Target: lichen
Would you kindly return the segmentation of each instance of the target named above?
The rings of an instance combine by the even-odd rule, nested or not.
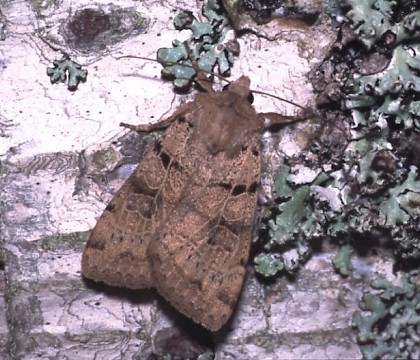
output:
[[[365,359],[395,358],[402,359],[418,359],[420,355],[420,289],[418,283],[418,271],[413,271],[407,274],[401,274],[399,282],[395,284],[380,276],[370,283],[375,292],[365,292],[359,305],[361,310],[353,314],[352,326],[357,329],[357,340],[361,346],[361,350]]]
[[[360,76],[358,73],[354,79],[350,80],[347,85],[348,99],[346,108],[353,109],[357,112],[359,108],[373,107],[368,118],[364,117],[360,112],[357,113],[358,125],[367,125],[371,131],[381,127],[384,120],[394,121],[396,125],[403,125],[406,130],[413,129],[420,130],[419,114],[420,116],[420,101],[416,101],[412,99],[413,93],[420,93],[420,44],[411,44],[409,45],[400,45],[395,48],[389,65],[385,71],[371,75]],[[378,100],[380,103],[378,107]]]
[[[263,251],[257,254],[256,269],[269,277],[283,271],[294,271],[311,254],[314,239],[328,240],[340,246],[333,260],[333,266],[342,276],[349,276],[351,269],[351,257],[356,248],[387,244],[394,252],[396,269],[414,269],[407,273],[401,272],[399,285],[394,284],[381,277],[372,282],[374,292],[365,294],[360,305],[362,312],[355,313],[353,320],[364,357],[369,359],[390,358],[420,358],[420,297],[418,271],[420,256],[420,179],[418,170],[420,166],[420,47],[418,43],[420,32],[420,2],[372,1],[329,1],[328,6],[338,25],[342,25],[341,34],[328,57],[312,75],[315,90],[319,93],[318,104],[324,116],[325,125],[310,148],[297,157],[285,159],[286,163],[279,171],[274,185],[276,205],[265,219],[267,239],[261,240]],[[292,249],[296,257],[292,266],[287,266],[284,258]],[[316,173],[302,182],[302,173]]]
[[[87,70],[82,70],[79,64],[71,60],[69,56],[65,55],[61,60],[54,60],[53,62],[54,68],[47,68],[47,74],[50,78],[52,84],[59,82],[65,82],[68,78],[68,89],[72,91],[76,90],[79,83],[81,82],[85,82],[88,74]]]
[[[311,215],[314,210],[309,201],[311,189],[309,185],[305,185],[293,188],[290,182],[290,167],[283,165],[279,167],[275,178],[274,185],[275,197],[282,200],[275,211],[279,214],[273,217],[269,216],[265,219],[268,236],[264,244],[264,252],[259,254],[254,258],[255,268],[258,273],[267,277],[273,276],[284,269],[289,272],[295,271],[307,258],[311,253],[307,235],[314,236],[323,234],[318,227],[320,223],[316,221]],[[314,184],[322,183],[325,174],[321,173],[314,179]]]
[[[415,6],[384,1],[361,1],[329,2],[329,7],[343,27],[348,26],[341,43],[331,49],[336,52],[319,68],[314,87],[321,92],[319,104],[324,108],[326,121],[331,123],[322,130],[328,135],[318,137],[311,148],[298,158],[286,159],[289,166],[283,165],[278,171],[274,185],[275,207],[263,220],[267,239],[260,239],[262,250],[255,259],[257,271],[271,277],[282,270],[295,271],[311,254],[311,244],[314,239],[330,239],[341,247],[333,261],[333,265],[342,275],[348,276],[351,266],[351,255],[354,242],[361,239],[384,238],[392,242],[397,261],[411,262],[420,260],[420,226],[417,219],[420,212],[420,183],[418,173],[420,162],[419,150],[420,112],[420,47],[415,43],[419,36],[419,15],[420,3]],[[294,179],[304,177],[304,173],[312,173],[316,175],[298,182]],[[326,82],[328,74],[333,74],[331,83]],[[336,136],[336,128],[345,135]]]
[[[162,48],[158,50],[157,58],[165,67],[162,71],[162,75],[175,78],[173,81],[176,88],[183,89],[188,88],[196,74],[195,70],[190,67],[174,65],[165,66],[168,63],[177,63],[192,66],[191,57],[196,61],[199,68],[208,73],[212,72],[217,65],[220,75],[228,75],[230,68],[233,63],[233,58],[239,51],[239,46],[236,41],[234,31],[229,24],[229,19],[223,14],[220,4],[215,0],[208,0],[201,11],[208,21],[206,22],[197,20],[193,14],[189,11],[182,11],[174,18],[174,25],[176,29],[181,30],[188,29],[192,31],[192,35],[186,42],[173,41],[173,48]]]
[[[350,23],[352,29],[362,43],[369,49],[379,41],[385,41],[394,46],[406,40],[414,40],[420,38],[420,11],[413,12],[405,16],[400,20],[396,20],[396,16],[395,8],[399,5],[397,1],[393,0],[368,0],[364,1],[354,0],[344,0],[340,6],[345,17]]]
[[[4,41],[6,39],[7,35],[7,30],[6,32],[7,26],[7,21],[6,17],[5,17],[0,8],[0,41]]]
[[[273,276],[284,269],[284,263],[282,259],[279,255],[275,254],[258,254],[254,259],[255,269],[258,273],[267,277]]]
[[[403,259],[420,260],[419,226],[416,221],[419,213],[420,184],[417,173],[419,164],[412,155],[402,143],[405,138],[414,138],[420,129],[420,104],[417,100],[420,94],[420,47],[414,42],[420,37],[420,11],[417,10],[407,14],[408,9],[399,6],[397,1],[366,1],[363,6],[353,1],[347,1],[353,8],[345,14],[355,28],[354,13],[364,13],[363,22],[357,29],[365,28],[365,31],[354,31],[360,41],[370,49],[373,45],[380,46],[380,42],[385,42],[389,52],[390,61],[386,67],[377,73],[366,75],[356,71],[344,87],[347,97],[346,105],[353,113],[352,137],[354,140],[348,149],[346,160],[354,175],[354,184],[365,191],[357,196],[366,198],[358,210],[359,219],[353,218],[352,223],[360,234],[379,229],[390,236],[396,247],[396,254]],[[370,31],[374,35],[367,43],[366,32],[373,27],[376,31]],[[385,41],[384,36],[391,38],[390,42]]]
[[[107,165],[108,164],[114,161],[116,157],[116,155],[113,149],[109,147],[109,149],[100,150],[94,153],[92,157],[92,161],[95,165],[98,170],[101,170],[106,169]]]
[[[5,28],[6,28],[5,24],[1,21],[0,22],[0,40],[3,41],[6,39],[6,35]]]
[[[350,273],[352,269],[351,260],[351,256],[353,252],[353,250],[351,246],[347,244],[341,247],[333,259],[333,264],[336,270],[343,276],[348,276]]]

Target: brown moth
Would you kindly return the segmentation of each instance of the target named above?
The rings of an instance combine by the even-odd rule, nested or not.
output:
[[[276,114],[258,114],[247,99],[250,93],[250,79],[243,75],[222,92],[215,92],[203,73],[199,73],[199,82],[206,92],[197,94],[192,102],[182,105],[167,119],[155,124],[135,126],[121,124],[139,132],[150,132],[159,128],[166,128],[166,132],[153,148],[143,157],[135,171],[115,195],[100,217],[87,242],[82,259],[82,270],[85,277],[111,285],[134,289],[155,288],[175,309],[211,331],[218,331],[231,317],[243,285],[250,248],[260,177],[260,136],[265,127],[263,120],[267,115],[277,121],[280,116]]]

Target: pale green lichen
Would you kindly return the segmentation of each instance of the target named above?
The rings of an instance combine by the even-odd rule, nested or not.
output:
[[[275,254],[260,254],[254,258],[255,269],[258,273],[267,277],[273,276],[284,269],[284,262],[281,257]]]
[[[94,153],[92,157],[92,161],[95,165],[98,170],[102,170],[106,168],[108,164],[112,162],[116,159],[116,155],[115,151],[111,148],[108,149],[100,150]]]
[[[363,1],[351,0],[345,0],[343,3],[344,6],[350,6],[351,9],[345,15],[348,20],[352,22],[352,28],[355,33],[365,45],[369,48],[382,37],[385,32],[391,27],[390,19],[390,15],[392,8],[396,3],[396,1],[389,1],[367,0]]]
[[[6,27],[4,23],[0,21],[0,40],[3,41],[6,39],[6,34],[5,29]]]
[[[420,289],[418,285],[418,271],[413,271],[407,274],[402,274],[397,285],[379,276],[370,284],[376,293],[365,292],[359,305],[361,310],[355,313],[352,320],[352,326],[357,329],[357,338],[365,359],[397,358],[402,359],[418,359],[420,355]]]
[[[407,97],[415,93],[420,93],[420,44],[412,44],[408,45],[400,45],[396,47],[389,65],[385,71],[377,74],[361,76],[358,75],[355,79],[348,82],[347,87],[348,96],[347,107],[350,109],[356,109],[369,107],[373,107],[371,113],[367,119],[359,112],[357,116],[357,125],[366,125],[371,129],[383,127],[382,122],[389,119],[397,124],[402,124],[407,129],[415,128],[416,130],[420,130],[420,123],[419,119],[420,111],[420,101],[416,101]],[[378,107],[378,99],[380,102]]]
[[[393,41],[393,46],[405,40],[411,40],[420,38],[420,11],[414,12],[407,15],[400,21],[395,21],[394,10],[399,5],[398,1],[384,0],[367,0],[363,1],[357,0],[344,0],[341,4],[341,8],[344,15],[351,25],[351,28],[365,46],[369,49],[376,43],[388,35],[392,34],[392,39],[384,41]],[[347,11],[344,9],[350,9]]]
[[[292,175],[302,170],[302,166],[291,165],[288,171],[280,171],[275,186],[278,206],[274,209],[272,219],[267,223],[269,237],[264,246],[265,263],[256,265],[269,276],[278,272],[276,268],[289,250],[304,247],[308,250],[295,260],[295,265],[309,256],[313,239],[329,239],[341,246],[332,264],[341,275],[348,276],[351,270],[351,256],[357,241],[376,239],[378,244],[385,239],[391,243],[399,268],[418,268],[420,259],[420,183],[418,171],[420,164],[419,148],[420,116],[420,48],[417,43],[420,35],[420,3],[405,4],[392,1],[352,1],[329,3],[330,7],[342,23],[347,21],[355,36],[349,35],[337,48],[348,46],[348,52],[342,51],[334,60],[346,61],[338,83],[340,101],[346,108],[340,109],[342,115],[329,118],[346,119],[346,114],[352,113],[348,123],[347,142],[336,163],[307,164],[308,169],[318,172],[318,179],[294,184]],[[370,359],[389,358],[418,358],[420,354],[420,294],[417,273],[401,274],[401,284],[395,285],[380,277],[372,283],[375,292],[365,294],[361,304],[362,311],[355,314],[353,322],[364,357]],[[375,66],[361,67],[370,61],[382,64],[375,73]],[[335,64],[321,68],[328,70],[340,68]],[[338,108],[337,96],[332,107]],[[322,100],[330,99],[327,93]],[[374,51],[383,51],[378,56]],[[355,45],[358,40],[363,46]],[[342,126],[347,129],[344,120]]]
[[[0,8],[0,41],[4,41],[6,38],[7,37],[6,32],[7,25],[7,21]]]
[[[267,221],[267,226],[268,238],[264,245],[264,252],[258,255],[254,258],[255,268],[257,272],[266,277],[272,276],[284,269],[289,272],[295,271],[301,263],[305,261],[311,252],[308,243],[308,236],[315,237],[322,234],[322,230],[319,228],[320,224],[312,215],[314,210],[310,202],[310,196],[311,190],[309,185],[305,185],[294,189],[292,185],[288,180],[290,176],[290,167],[283,165],[279,167],[275,177],[274,186],[276,198],[283,199],[276,210],[280,213]],[[325,179],[323,173],[320,173],[312,183],[317,184],[322,183]]]
[[[68,79],[67,85],[69,90],[76,90],[79,83],[81,82],[85,82],[88,74],[87,70],[82,70],[80,65],[73,61],[65,54],[61,60],[54,60],[53,62],[54,68],[47,68],[47,74],[50,78],[52,84],[59,82],[64,82]]]
[[[233,62],[233,57],[238,51],[238,45],[235,39],[234,31],[229,24],[229,20],[216,0],[208,0],[203,7],[202,12],[208,21],[206,22],[197,20],[191,12],[187,11],[180,12],[174,19],[174,25],[176,29],[181,30],[189,29],[193,32],[191,38],[184,42],[173,41],[173,48],[162,48],[158,50],[157,58],[165,67],[162,71],[163,76],[170,76],[174,78],[174,85],[178,88],[188,88],[195,76],[196,71],[190,67],[182,66],[181,64],[192,66],[191,57],[196,61],[199,68],[208,73],[212,72],[217,64],[220,75],[227,75]],[[164,65],[168,63],[179,63],[180,65]]]
[[[420,37],[420,10],[404,16],[402,21],[396,23],[393,9],[397,9],[397,2],[383,0],[354,5],[351,11],[367,11],[363,26],[367,26],[371,18],[377,16],[380,11],[388,20],[378,25],[385,32],[395,38],[390,61],[387,67],[378,73],[370,75],[355,74],[346,84],[347,100],[347,107],[352,110],[354,120],[353,137],[360,140],[354,141],[349,148],[349,161],[353,162],[352,170],[356,174],[355,179],[359,187],[369,183],[370,200],[359,209],[358,231],[371,231],[377,227],[389,234],[396,246],[396,253],[403,259],[420,260],[420,229],[416,222],[420,209],[420,184],[417,173],[418,163],[412,164],[406,151],[399,148],[403,136],[412,137],[420,130],[420,103],[417,99],[420,94],[420,47],[414,41]],[[356,32],[362,42],[366,45],[365,38]],[[371,46],[380,38],[376,37]]]
[[[353,250],[351,246],[347,244],[348,245],[343,245],[339,250],[333,259],[333,264],[336,270],[343,276],[348,276],[350,273],[352,269],[351,260],[351,256],[353,252]]]
[[[420,47],[411,41],[419,37],[419,9],[401,8],[392,1],[347,1],[337,5],[335,13],[347,16],[358,39],[364,44],[364,48],[371,49],[386,34],[390,36],[395,30],[395,42],[386,45],[389,49],[389,64],[376,74],[366,75],[354,70],[347,79],[342,80],[342,91],[346,97],[347,110],[351,110],[353,121],[348,136],[348,143],[339,158],[340,167],[326,163],[316,168],[306,168],[319,175],[305,183],[294,183],[293,178],[302,171],[302,165],[279,168],[274,187],[277,205],[266,223],[268,238],[263,245],[263,255],[257,255],[257,270],[270,276],[278,272],[282,260],[286,271],[293,271],[311,254],[311,240],[328,238],[339,244],[341,248],[333,262],[336,269],[343,275],[348,275],[351,265],[351,247],[355,238],[386,237],[392,241],[398,260],[420,260],[420,227],[417,220],[420,210],[420,184],[417,173],[420,161],[412,163],[417,151],[409,149],[409,143],[402,143],[404,138],[411,139],[420,129],[420,76]],[[289,267],[282,259],[292,250],[294,257]],[[393,10],[398,11],[399,21]],[[373,54],[364,50],[368,56]]]

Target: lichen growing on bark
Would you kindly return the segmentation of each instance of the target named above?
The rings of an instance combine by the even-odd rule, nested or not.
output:
[[[320,94],[318,103],[331,129],[340,129],[341,135],[336,137],[337,130],[332,130],[323,140],[321,136],[304,155],[297,159],[285,159],[291,166],[280,168],[274,186],[276,205],[265,221],[268,240],[263,240],[262,253],[257,254],[257,271],[266,276],[271,276],[282,269],[277,263],[282,262],[286,271],[294,271],[311,254],[311,242],[315,239],[330,239],[346,249],[353,244],[354,239],[380,237],[389,239],[393,244],[397,261],[420,260],[420,229],[417,218],[420,212],[420,182],[417,177],[420,160],[418,145],[420,125],[420,79],[418,75],[420,67],[420,49],[413,41],[419,37],[418,14],[420,4],[415,9],[389,1],[347,1],[331,7],[345,30],[331,56],[319,67],[314,87]],[[346,251],[346,257],[341,249],[335,259],[334,266],[343,275],[348,275],[351,251]],[[312,174],[303,182],[293,181],[297,177],[305,177],[304,173]],[[292,262],[286,266],[286,253],[294,255]],[[385,34],[395,40],[386,42]]]
[[[50,78],[52,84],[59,82],[64,82],[67,80],[68,89],[72,91],[76,90],[80,82],[85,82],[88,74],[87,70],[82,70],[80,65],[69,58],[65,54],[61,60],[54,60],[53,62],[54,68],[47,68],[47,74]]]
[[[397,358],[416,359],[420,357],[420,340],[418,336],[420,327],[420,290],[418,284],[418,271],[413,271],[407,274],[401,274],[399,281],[391,282],[383,277],[379,277],[372,281],[371,285],[375,292],[365,292],[360,303],[360,310],[355,313],[352,320],[352,326],[357,329],[357,338],[365,359]]]
[[[200,21],[189,11],[182,11],[174,18],[174,25],[176,29],[181,30],[188,29],[192,31],[192,35],[187,41],[183,42],[175,40],[172,48],[162,48],[158,50],[157,59],[166,67],[162,70],[162,74],[167,77],[172,77],[175,87],[179,89],[184,89],[189,87],[196,74],[194,69],[182,65],[192,65],[190,57],[193,57],[196,61],[199,68],[208,73],[212,72],[217,65],[220,75],[228,75],[230,68],[233,63],[233,57],[239,53],[239,45],[236,40],[234,30],[229,24],[229,20],[222,10],[218,2],[214,0],[208,0],[203,7],[202,12],[208,21]],[[178,63],[181,65],[173,65],[165,66],[167,62],[174,63]]]

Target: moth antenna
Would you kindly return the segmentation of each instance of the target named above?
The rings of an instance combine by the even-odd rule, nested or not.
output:
[[[117,59],[130,58],[139,59],[147,61],[156,62],[162,65],[167,66],[173,66],[175,65],[182,66],[196,70],[198,72],[203,72],[205,73],[216,77],[223,81],[228,82],[226,83],[230,84],[233,82],[213,72],[201,69],[197,66],[192,65],[188,64],[181,64],[177,62],[171,61],[160,61],[155,59],[138,56],[132,55],[123,55],[125,56],[114,57]]]
[[[267,92],[256,90],[251,90],[253,89],[249,90],[252,91],[254,93],[263,95],[275,98],[276,99],[287,103],[306,111],[309,109],[290,100],[288,100],[279,96]]]
[[[198,72],[203,72],[210,75],[214,76],[221,80],[227,82],[225,83],[231,84],[232,82],[224,77],[213,72],[201,69],[197,66],[188,64],[181,64],[177,62],[171,61],[158,61],[160,60],[145,57],[132,55],[122,55],[124,56],[114,57],[118,60],[125,58],[129,58],[138,59],[146,61],[156,62],[162,65],[167,66],[172,66],[176,65],[183,66],[196,70]],[[299,108],[307,112],[308,108],[298,104],[292,101],[270,93],[262,91],[250,89],[250,92],[263,95],[268,96],[289,104]],[[313,112],[312,110],[309,112]]]

